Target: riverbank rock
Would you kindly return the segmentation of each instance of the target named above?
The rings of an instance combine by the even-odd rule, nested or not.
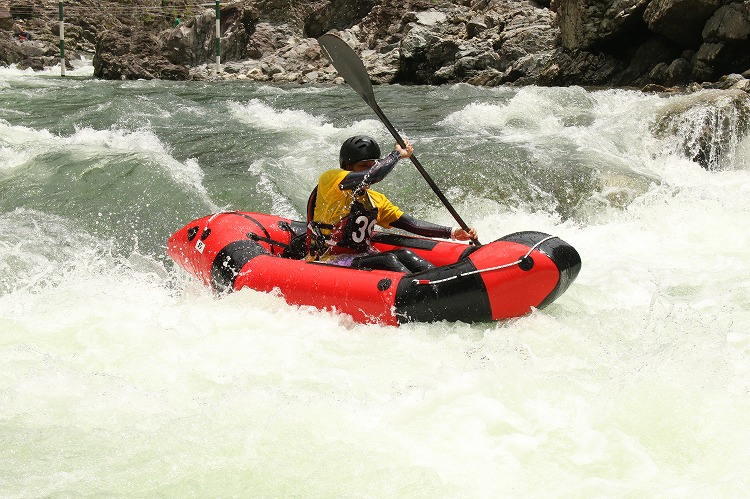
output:
[[[96,51],[93,61],[95,77],[105,79],[148,79],[183,80],[187,79],[189,75],[188,68],[184,65],[172,64],[161,52],[158,37],[152,33],[136,31],[129,27],[118,30],[108,30],[101,33],[97,40]]]
[[[258,2],[244,2],[245,8],[254,8],[258,18],[249,35],[244,59],[225,57],[227,71],[217,77],[304,83],[332,81],[336,76],[317,48],[313,39],[326,31],[335,31],[360,54],[375,83],[434,84],[462,82],[478,85],[566,85],[668,88],[696,83],[715,82],[728,73],[750,76],[747,3],[736,3],[719,0],[560,0],[547,5],[519,0],[479,0],[459,2],[416,0],[409,1],[379,0],[353,3],[347,0],[320,0],[313,9],[298,8],[294,22],[280,23],[268,15],[268,7],[276,2],[269,0],[259,8]],[[216,77],[208,64],[191,68],[191,76],[198,79]]]
[[[579,84],[628,86],[661,85],[685,85],[691,82],[715,81],[723,75],[747,72],[750,67],[750,2],[734,2],[722,0],[559,0],[558,15],[563,50],[558,53],[562,61],[576,61],[581,72]],[[547,73],[547,83],[558,84],[565,80],[565,74]],[[583,51],[599,56],[593,59]],[[596,61],[593,65],[586,64],[585,60]]]
[[[221,67],[214,66],[216,44],[214,10],[194,1],[158,2],[154,0],[133,0],[129,3],[87,0],[65,1],[70,13],[66,35],[67,57],[94,52],[96,76],[103,78],[246,79],[260,81],[314,83],[340,81],[315,41],[324,32],[335,31],[360,54],[375,83],[436,84],[464,82],[475,85],[570,85],[631,87],[652,89],[715,83],[731,73],[750,78],[750,1],[714,0],[556,0],[537,2],[525,0],[250,0],[223,4],[220,13]],[[55,11],[57,1],[0,0],[0,64],[54,64],[59,28],[50,13]],[[5,26],[24,15],[39,46],[22,45]],[[179,7],[181,22],[176,26],[172,23]]]

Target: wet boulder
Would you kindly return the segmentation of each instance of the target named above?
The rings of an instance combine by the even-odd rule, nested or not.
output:
[[[689,98],[674,100],[655,119],[651,128],[655,136],[669,138],[666,152],[681,154],[709,170],[720,170],[727,157],[736,153],[740,139],[750,133],[750,95],[745,91],[734,88],[727,90],[716,90],[691,94]],[[739,85],[744,78],[738,76],[732,80],[734,85]],[[673,137],[683,137],[682,142],[676,144]]]

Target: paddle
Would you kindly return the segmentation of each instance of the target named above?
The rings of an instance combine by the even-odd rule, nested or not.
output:
[[[350,46],[340,38],[332,34],[325,34],[318,38],[318,42],[328,56],[336,70],[370,107],[375,113],[401,147],[405,147],[404,141],[380,108],[376,101],[368,73],[362,61]],[[469,228],[444,195],[440,189],[423,167],[413,153],[410,159],[422,176],[454,218],[461,228],[468,232]],[[481,245],[477,238],[473,238],[471,243],[477,246]]]

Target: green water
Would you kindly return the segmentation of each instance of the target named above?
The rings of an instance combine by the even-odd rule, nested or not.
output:
[[[164,253],[166,238],[190,220],[224,208],[276,213],[298,219],[318,174],[335,164],[340,143],[352,134],[368,133],[387,145],[391,139],[357,96],[346,87],[277,86],[245,83],[100,82],[84,67],[71,78],[0,69],[0,481],[2,497],[750,497],[746,466],[750,459],[750,142],[741,133],[713,171],[703,169],[673,147],[688,136],[655,137],[652,131],[664,108],[676,103],[703,109],[699,96],[662,97],[622,91],[591,92],[578,88],[375,87],[380,106],[415,145],[416,154],[461,214],[488,241],[518,230],[539,230],[561,236],[581,252],[584,267],[576,283],[550,307],[519,319],[495,324],[411,324],[398,328],[356,325],[344,316],[287,306],[280,297],[245,290],[220,299],[173,266]],[[452,219],[409,163],[403,163],[378,187],[402,208],[432,222],[450,224]]]

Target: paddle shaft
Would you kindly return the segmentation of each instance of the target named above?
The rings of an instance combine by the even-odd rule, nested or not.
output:
[[[357,94],[368,104],[401,147],[405,147],[405,142],[378,105],[375,99],[370,78],[362,61],[350,46],[340,38],[332,34],[326,34],[318,38],[318,42],[327,54],[337,71]],[[470,229],[450,203],[416,157],[412,154],[410,159],[431,188],[451,214],[462,229],[468,233]],[[471,243],[477,246],[482,246],[477,237],[473,238]]]
[[[449,201],[444,195],[441,190],[421,164],[413,153],[409,158],[422,176],[440,200],[448,210],[462,229],[468,233],[470,229]],[[368,102],[371,106],[373,110],[397,142],[403,148],[407,147],[404,140],[380,108],[377,103],[372,104]],[[477,246],[481,245],[477,238],[473,238],[472,243]]]

